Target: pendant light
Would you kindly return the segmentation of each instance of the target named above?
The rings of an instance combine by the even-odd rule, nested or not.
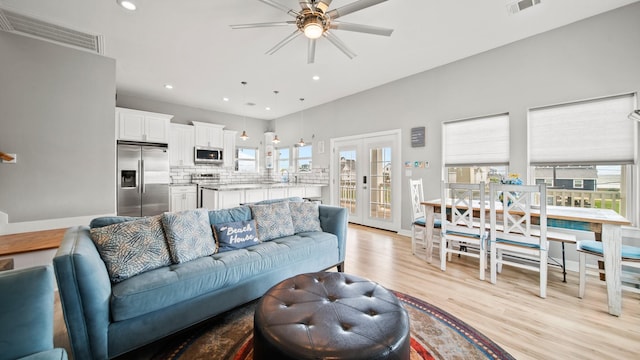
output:
[[[244,129],[240,137],[243,141],[246,141],[249,137],[246,132],[246,114],[244,110],[243,111],[243,123],[244,121],[243,127]],[[243,86],[243,106],[246,105],[246,90],[245,90],[247,83],[246,81],[242,81],[241,83]]]
[[[302,105],[301,116],[301,137],[299,142],[298,143],[298,144],[300,147],[305,146],[305,142],[304,141],[302,135],[304,127],[304,106]],[[304,98],[300,98],[301,104],[302,104],[303,104]]]
[[[274,96],[275,100],[274,103],[277,110],[277,96],[279,92],[280,91],[274,90]],[[275,144],[278,144],[280,141],[277,134],[275,134],[273,140],[271,141]],[[275,132],[275,121],[274,123],[274,134]]]

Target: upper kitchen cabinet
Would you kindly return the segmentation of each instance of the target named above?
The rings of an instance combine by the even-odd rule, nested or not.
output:
[[[195,131],[194,126],[188,125],[178,124],[170,123],[169,144],[169,156],[170,166],[194,166],[194,161]]]
[[[219,148],[223,148],[224,140],[224,135],[223,131],[224,125],[219,125],[215,124],[198,122],[192,121],[195,128],[195,145],[201,147]]]
[[[231,130],[224,130],[224,141],[223,154],[224,168],[234,168],[235,164],[235,149],[236,143],[237,131]]]
[[[169,143],[169,126],[172,115],[163,114],[137,110],[122,108],[116,108],[116,122],[118,134],[118,140],[125,140],[156,143]]]

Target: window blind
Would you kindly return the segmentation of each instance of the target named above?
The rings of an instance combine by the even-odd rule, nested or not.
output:
[[[628,119],[628,115],[634,108],[635,98],[633,94],[617,96],[534,109],[529,110],[529,152],[531,165],[584,164],[628,164],[635,163],[636,132],[635,127],[635,122]]]
[[[444,163],[446,167],[465,166],[508,165],[509,161],[509,114],[501,114],[492,116],[455,121],[443,123],[443,141]]]

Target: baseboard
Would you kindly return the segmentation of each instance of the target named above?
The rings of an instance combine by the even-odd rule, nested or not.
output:
[[[400,229],[397,233],[398,234],[404,236],[411,237],[412,235],[412,234],[411,230]]]
[[[7,214],[0,212],[0,235],[14,234],[27,232],[57,229],[83,225],[88,225],[92,219],[102,216],[112,216],[116,214],[92,215],[66,218],[50,219],[13,223],[9,223]]]

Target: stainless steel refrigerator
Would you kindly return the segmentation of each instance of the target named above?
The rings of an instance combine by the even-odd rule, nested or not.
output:
[[[117,148],[117,169],[118,179],[117,214],[123,216],[151,216],[160,214],[169,210],[169,194],[170,170],[167,146],[157,145],[159,146],[134,143],[119,142]]]

